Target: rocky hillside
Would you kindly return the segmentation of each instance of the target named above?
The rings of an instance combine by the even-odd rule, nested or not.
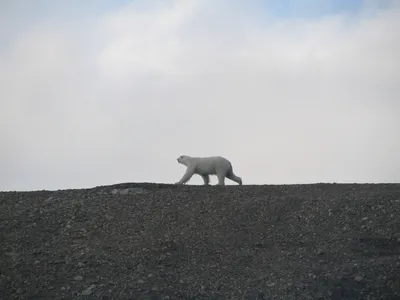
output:
[[[0,193],[0,299],[250,299],[400,299],[400,184],[343,184],[232,186],[218,187],[182,186],[139,183],[97,187],[93,189]]]

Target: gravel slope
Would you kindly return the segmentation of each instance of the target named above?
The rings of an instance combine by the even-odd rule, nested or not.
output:
[[[342,184],[235,186],[218,187],[184,186],[138,183],[129,183],[82,190],[19,192],[0,192],[0,299],[250,299],[400,299],[400,184]]]

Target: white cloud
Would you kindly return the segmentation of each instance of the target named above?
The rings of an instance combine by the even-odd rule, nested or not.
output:
[[[135,1],[115,11],[85,21],[85,26],[41,22],[40,26],[26,25],[26,30],[9,38],[10,42],[0,52],[0,137],[4,145],[0,153],[0,189],[29,189],[78,187],[129,181],[176,182],[184,172],[175,160],[178,155],[227,155],[246,184],[332,181],[371,182],[400,182],[400,143],[397,132],[399,128],[400,67],[399,63],[400,37],[394,29],[400,26],[400,9],[393,7],[372,14],[348,15],[343,14],[311,19],[287,19],[264,22],[258,1],[170,1]],[[196,177],[192,182],[201,183]]]

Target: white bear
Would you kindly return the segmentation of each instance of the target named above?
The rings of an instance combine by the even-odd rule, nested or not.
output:
[[[191,157],[186,155],[182,155],[176,160],[181,164],[185,165],[187,169],[180,181],[175,184],[184,184],[195,174],[201,175],[204,181],[204,185],[209,185],[209,175],[217,175],[218,179],[218,185],[225,185],[225,177],[234,181],[240,185],[242,185],[242,179],[234,174],[232,165],[229,160],[225,158],[220,156],[206,157]]]

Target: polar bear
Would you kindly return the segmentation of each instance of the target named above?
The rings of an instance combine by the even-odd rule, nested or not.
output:
[[[217,175],[218,179],[218,185],[225,185],[225,177],[234,181],[240,185],[242,185],[242,179],[234,174],[232,165],[229,160],[225,158],[220,156],[204,157],[191,157],[186,155],[182,155],[176,160],[181,164],[185,165],[187,169],[180,181],[175,184],[184,184],[195,174],[201,175],[204,181],[204,185],[209,185],[209,175]]]

